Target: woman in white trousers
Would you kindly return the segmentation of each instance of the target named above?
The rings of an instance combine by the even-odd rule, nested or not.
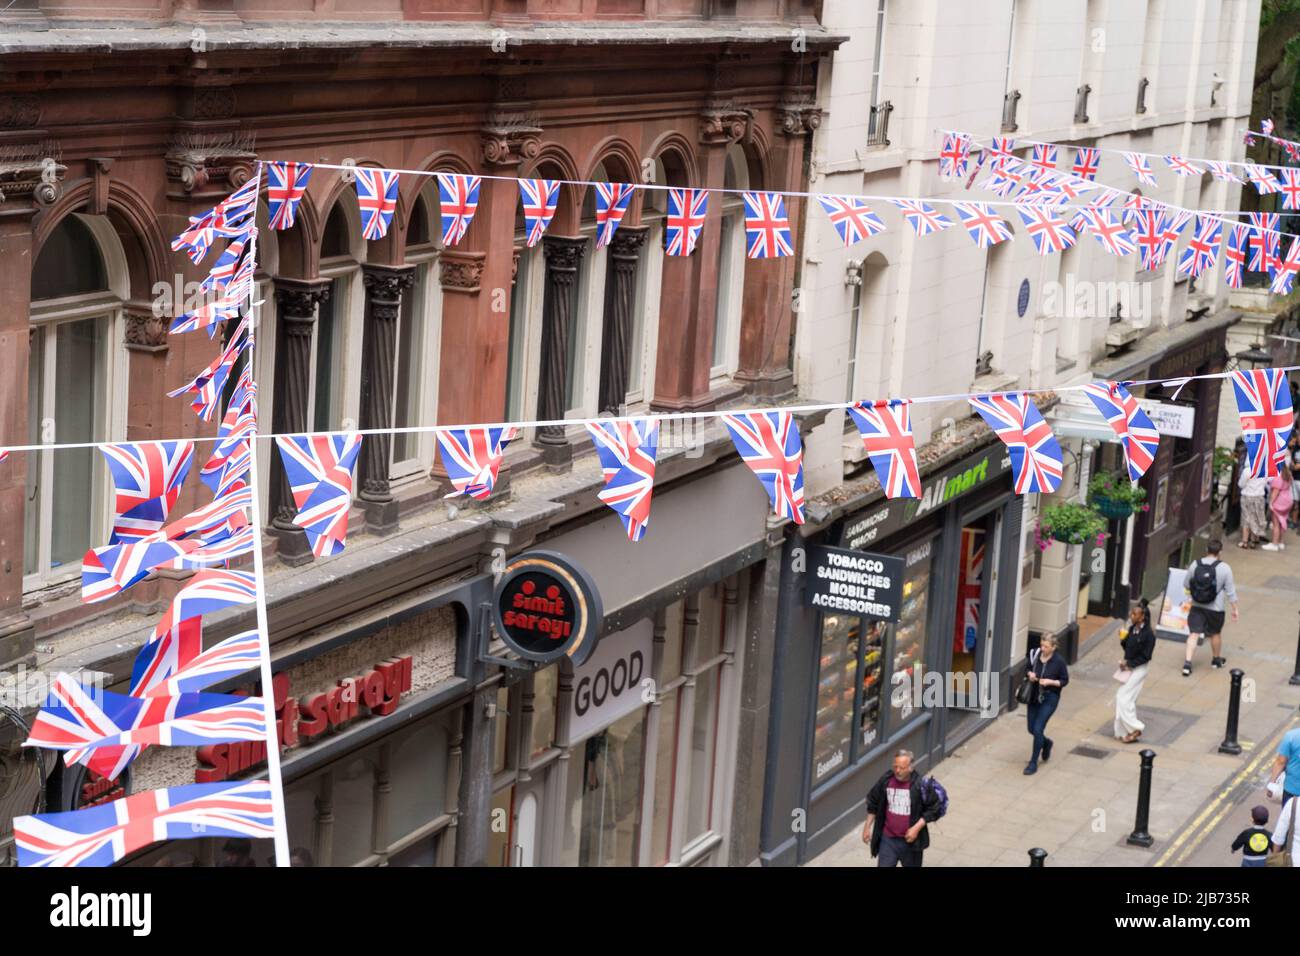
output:
[[[1116,693],[1116,713],[1114,723],[1114,736],[1125,743],[1135,743],[1140,737],[1146,725],[1138,719],[1136,705],[1148,672],[1155,645],[1155,635],[1150,623],[1148,602],[1143,598],[1131,611],[1128,631],[1121,643],[1125,655],[1116,676],[1127,674]]]

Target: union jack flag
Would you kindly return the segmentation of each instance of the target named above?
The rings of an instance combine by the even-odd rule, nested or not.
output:
[[[1217,180],[1238,184],[1242,184],[1242,180],[1235,176],[1227,162],[1208,160],[1207,164],[1213,177]]]
[[[1100,151],[1096,148],[1081,147],[1076,150],[1075,158],[1072,168],[1073,174],[1087,181],[1094,181],[1099,170],[1100,158]]]
[[[1222,221],[1217,218],[1197,216],[1194,231],[1187,247],[1180,258],[1177,269],[1178,274],[1197,277],[1215,265],[1222,236]]]
[[[1044,255],[1061,251],[1074,245],[1077,237],[1061,215],[1050,207],[1041,206],[1017,207],[1019,214],[1039,254]]]
[[[628,422],[604,421],[586,424],[601,462],[605,485],[597,496],[619,515],[630,541],[641,541],[648,524],[655,469],[658,437],[658,422],[649,418]]]
[[[1018,170],[1020,162],[1012,157],[1003,160],[1001,166],[995,168],[989,177],[981,183],[981,187],[994,193],[1005,199],[1018,189],[1026,184],[1027,176],[1021,174]]]
[[[257,424],[256,385],[251,376],[251,369],[246,365],[237,381],[225,414],[218,430],[218,439],[208,460],[200,472],[200,480],[212,490],[217,497],[221,497],[235,481],[241,480],[248,465],[249,454],[248,441],[256,432]]]
[[[753,259],[789,256],[793,254],[789,221],[787,217],[783,198],[779,193],[761,192],[743,192],[747,243],[747,257]]]
[[[518,179],[525,222],[526,246],[533,247],[540,240],[556,211],[560,185],[559,181],[539,179]]]
[[[1287,210],[1300,209],[1300,168],[1294,167],[1285,167],[1280,170],[1281,178],[1281,190],[1283,194],[1283,208]]]
[[[1245,224],[1234,223],[1231,227],[1227,244],[1225,248],[1225,278],[1228,288],[1238,289],[1242,287],[1245,269],[1247,252],[1247,242],[1251,231]]]
[[[238,316],[252,296],[255,264],[252,254],[243,256],[238,270],[215,299],[205,303],[193,312],[180,315],[174,320],[170,331],[177,334],[207,328],[211,338],[215,333],[215,324]]]
[[[245,485],[238,485],[229,492],[183,517],[166,525],[149,537],[149,540],[175,540],[193,534],[205,534],[224,529],[228,531],[242,526],[248,522],[244,513],[252,504],[252,491]]]
[[[200,263],[217,237],[239,238],[247,234],[254,224],[257,194],[260,187],[260,177],[253,177],[210,210],[197,217],[190,217],[188,227],[174,239],[171,246],[174,251],[185,250],[193,262]]]
[[[222,253],[208,274],[200,284],[199,293],[204,295],[215,292],[219,294],[224,292],[230,281],[237,273],[242,264],[241,257],[251,238],[253,229],[248,234],[231,242]]]
[[[740,455],[763,484],[776,515],[799,524],[804,523],[804,487],[802,467],[802,446],[797,425],[789,412],[749,413],[723,415],[723,420]]]
[[[7,459],[9,452],[6,450],[0,450],[0,463]]]
[[[1153,463],[1159,445],[1160,435],[1149,417],[1122,383],[1115,382],[1086,383],[1084,390],[1102,416],[1108,423],[1122,444],[1131,481],[1137,482]]]
[[[106,458],[115,488],[115,518],[109,544],[142,538],[160,529],[179,495],[180,488],[188,474],[193,458],[194,444],[189,441],[171,441],[116,444],[102,446],[101,450]]]
[[[294,226],[297,208],[306,191],[313,168],[308,163],[270,162],[265,165],[268,175],[267,194],[269,226],[272,230],[290,229]]]
[[[146,643],[138,653],[133,665],[129,692],[132,697],[145,697],[199,658],[202,652],[202,617],[194,617],[182,621],[174,628]]]
[[[1252,164],[1244,164],[1247,177],[1251,183],[1256,189],[1258,194],[1262,195],[1282,191],[1282,186],[1273,176],[1266,167]]]
[[[475,499],[486,499],[493,491],[506,446],[516,435],[514,426],[490,428],[438,429],[436,435],[441,457],[454,490],[445,497],[467,494]]]
[[[1149,165],[1145,154],[1134,152],[1124,152],[1125,161],[1141,183],[1154,187],[1158,185]]]
[[[891,400],[871,403],[859,402],[848,407],[849,414],[857,427],[883,490],[887,497],[920,497],[921,487],[918,463],[910,419],[909,400]]]
[[[667,255],[680,256],[690,256],[694,250],[707,213],[708,191],[701,189],[671,188],[669,192],[668,212],[665,223],[665,246]]]
[[[602,248],[608,245],[624,216],[631,200],[635,187],[628,184],[602,182],[595,184],[596,194],[596,223],[597,227],[596,248]]]
[[[1052,493],[1059,487],[1063,470],[1062,452],[1058,442],[1033,402],[1026,395],[1018,393],[1000,393],[970,397],[970,404],[999,436],[1007,447],[1011,458],[1015,493],[1022,494],[1031,492]]]
[[[1274,122],[1269,118],[1264,118],[1261,123],[1261,130],[1264,135],[1272,135],[1275,129]]]
[[[230,372],[246,346],[251,344],[253,336],[250,330],[249,320],[246,316],[239,324],[223,352],[206,368],[187,384],[167,393],[170,398],[185,394],[193,394],[192,408],[202,421],[210,421],[217,409]]]
[[[256,576],[251,573],[215,568],[207,568],[200,571],[179,590],[164,616],[157,622],[153,631],[153,640],[159,640],[182,621],[217,611],[230,606],[255,603],[257,597]]]
[[[1161,261],[1160,252],[1165,236],[1163,218],[1156,209],[1142,209],[1135,213],[1136,222],[1135,241],[1140,251],[1142,268],[1147,271],[1157,268]]]
[[[1287,373],[1278,369],[1234,370],[1232,379],[1247,455],[1247,467],[1252,477],[1268,477],[1284,468],[1287,458],[1287,445],[1293,426],[1293,410]]]
[[[1166,155],[1164,158],[1168,166],[1177,174],[1183,176],[1199,176],[1203,175],[1204,171],[1185,159],[1175,155]]]
[[[177,569],[198,568],[226,561],[253,550],[252,527],[244,526],[237,534],[206,540],[195,538],[179,541],[157,540],[150,538],[88,550],[83,560],[82,577],[82,598],[84,603],[95,603],[112,597],[147,577],[155,569],[165,566]]]
[[[1294,237],[1284,260],[1277,262],[1277,268],[1274,272],[1270,290],[1275,294],[1284,295],[1289,293],[1295,279],[1297,272],[1300,272],[1300,239]]]
[[[1162,216],[1161,225],[1161,241],[1156,251],[1156,266],[1162,265],[1175,245],[1182,230],[1192,218],[1192,212],[1183,210],[1171,210]]]
[[[1006,161],[1011,158],[1015,143],[1014,138],[994,136],[991,141],[989,155],[993,160],[991,171],[1001,171]]]
[[[971,146],[971,138],[968,134],[949,132],[944,135],[939,157],[939,171],[941,178],[948,179],[961,178],[965,176],[968,168],[969,155]]]
[[[352,473],[362,442],[361,435],[342,436],[289,436],[276,439],[298,512],[293,522],[303,528],[316,557],[336,555],[344,550],[352,489]]]
[[[933,207],[919,200],[905,199],[887,200],[901,210],[905,218],[919,238],[942,230],[953,224],[951,221],[937,212]]]
[[[994,215],[991,207],[983,203],[953,202],[955,210],[978,247],[986,249],[998,243],[1012,238],[1011,230],[1005,221]]]
[[[470,226],[478,204],[481,186],[481,177],[461,174],[437,173],[441,208],[441,220],[443,232],[443,245],[448,246],[457,245]]]
[[[885,229],[885,225],[863,200],[858,197],[830,195],[819,195],[817,199],[828,215],[833,226],[846,247],[879,233]]]
[[[362,218],[363,236],[366,240],[379,240],[386,235],[396,207],[399,185],[399,174],[387,170],[367,167],[358,167],[353,170],[357,195]]]
[[[254,630],[239,634],[220,642],[192,659],[188,664],[174,671],[172,675],[151,688],[143,696],[173,696],[198,692],[212,685],[244,674],[260,666],[261,654],[258,632]]]
[[[229,783],[193,784],[135,794],[108,803],[75,811],[15,817],[13,823],[19,866],[27,867],[107,866],[156,842],[177,839],[224,837],[273,838],[275,833],[270,785],[264,780]]]
[[[1049,173],[1056,170],[1057,160],[1057,150],[1055,145],[1041,143],[1033,145],[1031,152],[1030,165],[1044,173]]]
[[[1102,207],[1090,206],[1079,210],[1072,223],[1072,227],[1077,231],[1083,228],[1088,229],[1107,252],[1117,256],[1129,255],[1136,250],[1132,232]]]
[[[1249,243],[1251,253],[1248,269],[1255,272],[1267,272],[1271,275],[1274,271],[1279,258],[1280,238],[1278,231],[1280,215],[1276,213],[1250,213],[1250,220],[1253,227]]]

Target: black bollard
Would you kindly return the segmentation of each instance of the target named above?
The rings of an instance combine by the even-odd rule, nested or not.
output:
[[[1298,636],[1295,667],[1293,675],[1289,679],[1289,685],[1300,685],[1300,636]]]
[[[1041,848],[1035,847],[1028,851],[1030,859],[1029,867],[1034,868],[1040,868],[1044,867],[1044,862],[1047,856],[1047,851]]]
[[[1140,753],[1141,765],[1137,811],[1137,816],[1134,829],[1127,838],[1126,843],[1146,848],[1152,846],[1154,839],[1148,832],[1153,763],[1156,753],[1147,748]]]
[[[1244,673],[1240,668],[1235,668],[1230,671],[1231,681],[1227,723],[1225,738],[1218,748],[1218,752],[1234,755],[1242,754],[1242,748],[1237,739],[1240,708],[1240,697]]]

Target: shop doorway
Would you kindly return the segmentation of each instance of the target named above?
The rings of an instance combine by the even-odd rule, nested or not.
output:
[[[945,749],[950,751],[977,730],[979,719],[997,715],[996,676],[993,659],[993,651],[997,613],[997,570],[1001,556],[1001,508],[965,522],[960,529],[954,584],[953,625],[947,636],[950,647],[949,667],[945,679],[946,698],[943,703],[948,716],[945,734]]]

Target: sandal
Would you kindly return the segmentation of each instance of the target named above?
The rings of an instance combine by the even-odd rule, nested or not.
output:
[[[1238,548],[1244,550],[1249,549],[1249,545],[1243,542],[1238,542],[1237,544]]]
[[[1136,742],[1141,736],[1141,731],[1135,731],[1122,738],[1122,742],[1126,744],[1131,744]]]

